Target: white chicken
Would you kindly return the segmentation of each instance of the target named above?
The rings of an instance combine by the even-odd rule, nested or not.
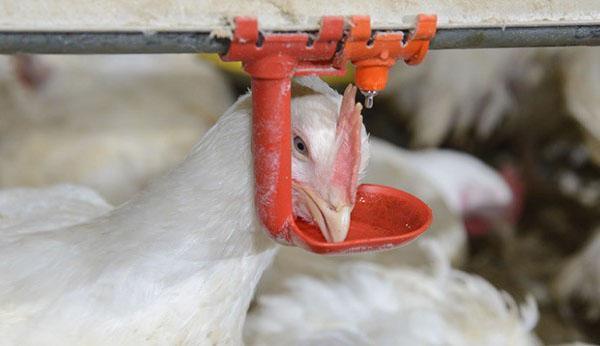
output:
[[[390,82],[383,94],[391,98],[399,110],[412,113],[410,120],[414,140],[413,144],[417,146],[437,146],[451,133],[457,138],[463,137],[471,128],[475,128],[475,134],[481,138],[487,138],[495,129],[507,113],[513,110],[517,103],[513,89],[517,86],[521,89],[526,89],[535,85],[541,80],[544,71],[535,59],[536,50],[522,49],[480,49],[476,50],[447,50],[430,52],[422,64],[411,68],[398,65],[390,71]]]
[[[391,70],[389,87],[383,93],[392,100],[399,113],[408,113],[413,135],[413,144],[417,146],[436,146],[452,135],[454,139],[467,138],[471,132],[480,140],[487,139],[496,132],[503,122],[514,127],[517,123],[526,130],[531,123],[539,124],[537,131],[522,132],[532,134],[549,125],[561,126],[559,119],[563,111],[574,118],[581,126],[587,137],[589,151],[596,162],[600,164],[600,114],[597,95],[600,89],[600,49],[596,47],[570,47],[566,48],[489,49],[431,51],[422,64],[411,68],[396,66]],[[555,104],[554,100],[565,100]]]
[[[374,139],[372,143],[372,151],[381,156],[382,165],[386,162],[397,165],[405,170],[415,171],[436,187],[452,212],[462,216],[466,216],[473,213],[489,211],[496,212],[500,209],[507,208],[512,201],[512,191],[500,174],[480,160],[466,153],[452,150],[430,150],[410,151],[402,149],[380,140]],[[378,181],[387,173],[386,169],[371,166],[367,180]]]
[[[499,291],[482,278],[452,269],[435,241],[426,245],[433,256],[433,266],[427,269],[399,266],[388,268],[370,262],[322,263],[319,275],[296,275],[285,278],[280,282],[278,291],[261,295],[255,305],[250,310],[244,332],[246,343],[257,346],[278,344],[285,345],[465,345],[538,345],[539,341],[532,331],[537,322],[538,314],[535,301],[530,297],[520,308],[507,293]]]
[[[600,321],[600,228],[598,228],[590,241],[583,250],[567,262],[556,279],[553,286],[554,291],[563,304],[567,306],[574,301],[582,303],[585,308],[585,319],[592,321]]]
[[[264,235],[254,208],[252,158],[250,146],[250,123],[251,101],[247,94],[238,100],[200,141],[185,160],[167,175],[157,180],[130,201],[100,216],[66,227],[60,221],[56,227],[41,220],[30,222],[26,211],[35,216],[35,210],[27,207],[29,202],[39,203],[45,192],[12,190],[2,192],[3,207],[12,206],[0,220],[0,339],[4,344],[25,345],[54,344],[240,344],[246,311],[258,280],[276,252],[276,244]],[[318,208],[350,202],[345,192],[357,187],[336,185],[338,166],[356,168],[355,177],[363,174],[368,158],[368,141],[360,116],[360,105],[354,103],[355,88],[348,88],[343,99],[316,78],[301,80],[303,92],[292,100],[292,123],[295,141],[293,160],[292,175],[297,187],[310,192]],[[347,215],[327,213],[328,225],[338,225],[321,231],[331,234],[343,234],[347,225],[337,219]],[[307,202],[303,194],[294,195],[294,213],[301,216]],[[336,154],[351,144],[361,149],[350,156]],[[17,210],[10,197],[24,204]],[[19,222],[10,222],[10,215],[17,215]],[[102,202],[100,206],[99,213],[107,211]],[[19,231],[21,224],[28,227],[26,232]],[[91,202],[98,197],[82,198]],[[355,178],[349,184],[359,184]],[[314,221],[310,213],[305,216]],[[28,225],[42,223],[33,228]]]
[[[1,59],[0,67],[0,187],[25,186],[38,186],[66,182],[83,184],[97,190],[112,203],[121,203],[145,186],[150,179],[163,173],[181,161],[196,141],[234,101],[231,91],[222,75],[208,64],[200,62],[192,56],[178,55],[141,55],[137,56],[21,56],[11,64],[8,57]]]

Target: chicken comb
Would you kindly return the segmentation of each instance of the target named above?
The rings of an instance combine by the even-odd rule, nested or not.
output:
[[[337,150],[333,167],[333,172],[331,180],[332,184],[341,188],[346,200],[354,204],[357,187],[358,177],[358,172],[361,159],[361,149],[362,105],[355,102],[357,88],[350,83],[345,89],[340,108],[339,116],[336,129],[336,140]]]

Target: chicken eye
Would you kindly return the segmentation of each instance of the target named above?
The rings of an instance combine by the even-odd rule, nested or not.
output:
[[[293,144],[296,151],[303,155],[308,156],[308,149],[306,145],[303,140],[299,136],[295,136],[293,140]]]

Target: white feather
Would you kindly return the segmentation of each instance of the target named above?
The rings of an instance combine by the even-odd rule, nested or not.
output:
[[[244,333],[249,345],[270,345],[275,344],[298,345],[514,345],[535,345],[540,344],[532,332],[537,320],[537,309],[534,299],[528,298],[525,304],[519,307],[509,295],[496,289],[482,278],[452,269],[442,253],[436,249],[437,243],[432,242],[427,245],[434,256],[433,266],[428,270],[407,267],[385,268],[373,263],[363,262],[354,262],[338,265],[335,269],[319,276],[299,275],[288,277],[280,285],[284,288],[277,293],[260,296],[256,305],[250,311]]]
[[[256,283],[275,252],[274,244],[264,236],[254,213],[249,128],[250,101],[244,96],[207,134],[183,163],[165,177],[158,180],[131,201],[104,215],[70,227],[26,234],[3,230],[0,242],[0,338],[7,344],[32,345],[41,344],[155,344],[238,343],[245,313]]]
[[[85,187],[70,185],[57,185],[41,189],[29,188],[15,188],[0,191],[0,235],[48,231],[77,224],[101,215],[111,210],[112,206],[94,191]]]
[[[463,137],[471,128],[475,128],[476,135],[481,138],[489,137],[506,114],[518,104],[511,88],[516,83],[525,88],[533,86],[540,81],[544,72],[542,66],[534,61],[535,50],[517,49],[480,49],[476,50],[450,50],[430,52],[421,65],[408,68],[399,64],[390,71],[390,81],[385,93],[402,112],[411,114],[410,121],[414,136],[414,144],[420,146],[436,146],[450,134]]]

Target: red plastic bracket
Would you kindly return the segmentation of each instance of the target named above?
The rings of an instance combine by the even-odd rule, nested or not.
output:
[[[255,187],[255,199],[260,219],[273,237],[279,241],[288,244],[292,243],[291,227],[295,225],[292,212],[291,149],[291,119],[290,115],[291,79],[294,75],[302,75],[317,74],[322,75],[343,74],[345,70],[335,68],[331,63],[336,52],[338,42],[342,39],[344,32],[344,17],[324,17],[317,37],[311,43],[311,37],[305,33],[274,33],[261,36],[256,18],[238,17],[235,20],[235,31],[229,50],[221,59],[228,61],[242,60],[244,68],[252,77],[253,117],[253,129],[252,146],[254,155]]]
[[[235,17],[235,29],[232,41],[228,52],[221,57],[225,61],[242,61],[245,70],[254,78],[277,78],[316,74],[321,75],[342,75],[346,72],[343,67],[334,67],[331,63],[336,52],[338,42],[340,42],[344,34],[344,17],[331,16],[322,18],[320,31],[315,38],[306,33],[270,33],[262,36],[258,29],[258,23],[255,17]],[[263,65],[268,63],[268,68]],[[283,61],[279,64],[277,60]]]

